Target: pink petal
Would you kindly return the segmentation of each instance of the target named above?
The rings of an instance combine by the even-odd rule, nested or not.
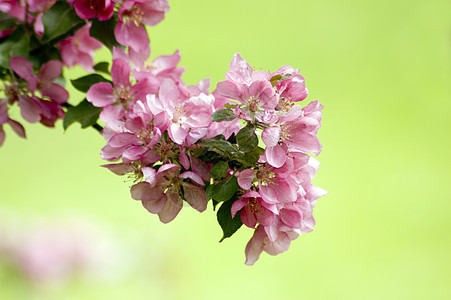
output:
[[[179,196],[177,191],[176,192],[172,189],[168,190],[166,194],[167,196],[167,200],[165,205],[161,212],[158,214],[161,222],[165,223],[169,223],[171,221],[176,217],[182,208],[183,204],[182,200]]]
[[[125,22],[127,23],[118,22],[114,30],[115,36],[118,42],[123,45],[133,48],[137,52],[148,51],[147,48],[149,48],[149,39],[146,30],[141,26],[137,25],[133,22]]]
[[[91,0],[75,0],[74,2],[75,10],[78,16],[83,19],[90,19],[96,17],[96,11],[92,5],[91,4]]]
[[[229,66],[230,71],[237,74],[243,82],[248,83],[252,82],[252,77],[253,69],[247,62],[247,61],[242,58],[239,53],[236,53],[233,57],[231,62]]]
[[[271,255],[275,255],[279,254],[288,250],[291,242],[291,240],[285,232],[281,232],[278,237],[274,242],[266,243],[264,246],[264,251]]]
[[[118,164],[111,164],[101,165],[101,167],[104,167],[108,169],[114,173],[118,175],[124,175],[134,170],[132,166],[133,165],[120,163]]]
[[[123,153],[122,156],[127,159],[132,161],[140,159],[148,150],[149,152],[149,148],[140,146],[130,146],[132,147],[128,147]]]
[[[26,138],[25,131],[24,127],[18,122],[14,120],[10,119],[9,118],[8,123],[16,134],[23,138]]]
[[[163,108],[167,108],[171,107],[171,110],[175,109],[171,106],[173,101],[179,100],[180,96],[180,95],[177,87],[174,82],[170,79],[165,79],[162,83],[160,87],[159,96]]]
[[[156,184],[157,183],[156,178],[156,172],[154,168],[148,167],[144,167],[140,169],[142,170],[145,180],[145,181],[149,183],[151,187],[154,187]]]
[[[146,60],[149,58],[150,54],[150,45],[148,48],[147,46],[144,50],[140,51],[135,51],[134,48],[130,47],[129,48],[129,53],[130,59],[136,69],[140,70],[144,68]]]
[[[188,171],[183,173],[178,176],[179,178],[188,179],[188,178],[190,179],[194,182],[202,186],[206,185],[204,183],[204,182],[200,176],[195,173],[191,171]]]
[[[255,231],[252,237],[246,246],[245,251],[246,256],[246,260],[245,264],[250,266],[251,265],[252,265],[259,259],[260,255],[263,250],[264,242],[266,235],[265,230],[264,232],[263,226],[259,225]]]
[[[261,207],[257,212],[256,210],[256,215],[257,221],[261,224],[266,227],[273,225],[274,221],[275,218],[273,213],[265,208],[263,207]]]
[[[301,214],[298,210],[292,209],[282,209],[280,212],[280,217],[283,222],[287,225],[293,228],[301,228],[302,215]]]
[[[31,123],[34,123],[40,121],[41,117],[40,115],[41,111],[40,107],[34,100],[27,96],[20,96],[18,103],[19,106],[21,110],[21,114],[23,118],[27,121]]]
[[[121,48],[114,46],[113,49],[113,61],[117,59],[121,59],[127,62],[129,61],[129,58],[126,52]]]
[[[276,146],[278,143],[280,139],[280,132],[281,130],[279,126],[271,126],[273,127],[268,127],[264,129],[261,136],[263,141],[267,147],[274,146]]]
[[[110,139],[108,143],[110,146],[118,148],[119,147],[124,147],[130,145],[139,145],[141,144],[141,140],[133,134],[132,133],[124,132],[125,133],[120,133],[116,134]]]
[[[11,57],[10,61],[10,65],[14,72],[18,74],[21,78],[28,80],[33,77],[34,77],[33,73],[33,69],[32,65],[26,58],[22,57],[14,56],[16,57]]]
[[[239,199],[238,199],[232,204],[231,211],[232,218],[234,218],[237,212],[243,208],[248,202],[248,199],[244,197]]]
[[[115,97],[113,93],[113,88],[111,84],[106,82],[101,82],[91,86],[86,95],[88,101],[92,103],[94,106],[99,107],[105,107],[105,106],[113,104],[115,101]]]
[[[255,228],[256,224],[257,224],[257,220],[254,214],[249,205],[248,205],[244,207],[244,208],[241,212],[240,217],[243,224],[250,228]]]
[[[238,100],[241,99],[243,93],[239,86],[236,83],[228,81],[222,81],[217,84],[217,89],[220,95],[229,98]]]
[[[124,60],[120,59],[115,59],[113,62],[112,66],[111,73],[112,78],[114,87],[122,86],[123,87],[129,87],[130,85],[130,66],[128,62]]]
[[[265,150],[265,156],[269,164],[274,167],[279,168],[281,167],[285,164],[287,156],[287,152],[285,148],[281,145],[276,145],[272,147],[267,147]]]
[[[321,152],[322,147],[318,139],[315,135],[307,134],[297,134],[293,136],[287,142],[289,149],[299,150],[300,151],[305,152],[309,152],[316,156]]]
[[[45,97],[47,97],[59,104],[66,103],[69,97],[69,94],[66,89],[65,89],[61,86],[59,84],[53,83],[48,86],[44,87],[43,86],[40,90],[41,94]]]
[[[158,173],[162,173],[168,171],[175,172],[181,169],[181,167],[175,164],[169,163],[165,163],[167,164],[164,164],[159,168]]]
[[[0,146],[2,146],[4,142],[5,138],[5,133],[3,129],[2,125],[0,125]]]
[[[124,148],[118,148],[112,147],[108,144],[101,149],[101,153],[100,155],[102,159],[107,160],[115,160],[119,158],[122,154],[124,152]]]
[[[101,10],[97,10],[97,16],[100,22],[101,21],[105,21],[111,18],[114,12],[114,3],[109,1],[105,1],[105,8]],[[109,6],[108,4],[109,2]]]
[[[106,105],[102,110],[99,117],[102,121],[107,122],[113,121],[120,120],[125,116],[125,112],[124,108],[120,105]]]
[[[63,63],[59,61],[55,60],[53,60],[46,63],[42,66],[40,71],[39,74],[39,78],[43,81],[48,82],[52,82],[59,77],[62,71]]]
[[[190,205],[192,207],[198,211],[201,212],[205,211],[205,210],[207,206],[207,201],[205,191],[200,187],[195,186],[192,184],[187,183],[183,183],[184,197],[185,199]]]
[[[160,196],[158,199],[150,201],[144,201],[143,199],[142,203],[143,207],[147,209],[148,211],[152,213],[157,214],[161,212],[165,206],[167,202],[166,198],[162,192],[160,193],[155,193],[153,190],[152,192],[154,196]]]
[[[182,145],[185,139],[188,134],[188,130],[187,129],[183,127],[178,125],[179,124],[172,123],[168,131],[169,135],[170,138],[177,144]]]
[[[190,163],[189,159],[184,150],[182,146],[179,145],[179,149],[180,153],[179,158],[181,165],[182,163],[183,168],[188,169],[190,168]],[[203,184],[203,181],[202,182]]]
[[[254,174],[254,170],[252,169],[247,169],[242,171],[235,177],[237,177],[238,183],[241,188],[245,190],[249,190],[252,186],[253,184],[253,180],[255,176]]]

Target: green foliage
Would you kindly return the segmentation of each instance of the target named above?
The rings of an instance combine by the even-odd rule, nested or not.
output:
[[[9,15],[0,11],[0,31],[8,30],[9,29],[13,29],[16,25],[16,19]]]
[[[48,10],[44,14],[42,20],[44,27],[44,34],[42,38],[43,41],[47,41],[55,38],[66,33],[76,24],[82,21],[75,12],[74,8],[70,6],[67,2],[63,1],[58,1]]]
[[[76,106],[70,107],[66,113],[63,122],[63,126],[65,130],[74,122],[78,122],[81,124],[81,128],[84,128],[95,125],[102,109],[94,106],[89,102],[85,98],[81,103]]]
[[[225,177],[226,177],[229,167],[228,163],[226,161],[220,160],[212,166],[211,171],[211,177],[214,179],[220,180],[221,179]]]
[[[292,76],[291,74],[287,74],[283,76],[280,74],[276,75],[274,75],[270,80],[270,81],[272,85],[273,86],[274,86],[286,79]]]
[[[246,153],[251,151],[255,149],[257,147],[258,143],[258,138],[253,127],[249,126],[242,128],[238,133],[236,137],[236,140],[239,146],[240,150]]]
[[[96,19],[92,19],[92,24],[90,30],[90,36],[98,40],[111,50],[112,52],[113,46],[122,47],[117,41],[114,34],[114,29],[117,23],[117,19],[113,15],[113,17],[105,21],[100,21]]]
[[[92,85],[101,82],[112,82],[98,74],[90,74],[85,76],[84,76],[74,80],[71,80],[72,85],[78,90],[84,93],[86,93]]]
[[[238,148],[234,145],[228,141],[212,138],[208,139],[201,139],[197,144],[207,147],[208,150],[212,151],[225,156],[229,157],[235,153],[238,152]]]
[[[94,66],[93,68],[95,71],[102,72],[109,75],[109,63],[107,62],[100,62],[95,65]]]
[[[223,203],[219,209],[217,213],[217,220],[223,231],[223,235],[219,242],[222,242],[226,238],[230,237],[242,226],[242,222],[240,218],[240,213],[238,212],[233,219],[231,213],[231,208],[233,204],[234,200],[232,200]]]
[[[206,192],[207,198],[208,199],[212,199],[218,202],[222,202],[227,201],[232,198],[239,189],[239,184],[238,186],[237,178],[234,176],[230,176],[219,182],[208,187]]]
[[[222,105],[226,108],[230,109],[234,109],[235,108],[239,105],[237,104],[224,103],[226,104]]]
[[[16,56],[29,57],[29,46],[30,40],[29,36],[25,34],[24,30],[21,28],[17,28],[12,34],[2,40],[0,44],[0,66],[6,69],[10,69],[9,61],[11,57]]]
[[[230,121],[234,120],[236,117],[235,113],[230,109],[223,109],[215,112],[211,115],[211,121],[215,122]]]

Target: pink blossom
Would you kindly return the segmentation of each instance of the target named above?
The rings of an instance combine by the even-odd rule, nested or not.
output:
[[[276,84],[276,89],[280,96],[279,104],[276,108],[277,110],[288,111],[291,107],[293,102],[298,102],[304,100],[308,95],[308,91],[305,85],[305,78],[299,74],[299,69],[295,70],[290,66],[285,66],[270,75],[272,76],[279,75],[284,76],[288,75],[289,77]]]
[[[211,121],[210,117],[211,113],[211,105],[214,100],[213,96],[208,96],[202,93],[200,95],[183,100],[174,82],[167,78],[161,85],[158,98],[154,95],[147,95],[147,102],[156,119],[166,120],[169,137],[176,143],[180,145],[187,139],[188,146],[207,134]],[[201,130],[201,135],[197,130]]]
[[[163,223],[167,223],[171,221],[175,218],[182,208],[184,198],[191,206],[200,212],[204,211],[207,206],[205,191],[201,188],[204,184],[201,178],[193,172],[185,172],[180,174],[181,169],[178,165],[172,164],[164,164],[156,172],[154,168],[146,167],[141,169],[146,180],[131,187],[131,194],[133,199],[137,200],[141,200],[143,205],[149,212],[158,214],[160,219]]]
[[[137,113],[129,112],[123,127],[124,132],[117,133],[113,135],[106,146],[102,148],[101,157],[106,160],[114,160],[120,157],[122,157],[130,161],[134,161],[142,158],[150,149],[153,146],[160,140],[161,136],[160,130],[152,125],[153,116],[143,113]]]
[[[261,253],[264,251],[271,255],[275,255],[279,254],[288,250],[292,239],[296,239],[298,235],[294,233],[286,232],[281,232],[277,237],[277,239],[273,240],[270,239],[265,229],[262,225],[259,225],[255,231],[252,237],[248,243],[245,250],[246,258],[246,265],[253,265],[259,258]]]
[[[94,51],[102,47],[101,43],[95,39],[89,36],[89,31],[91,24],[88,25],[79,30],[72,36],[60,42],[60,49],[62,58],[65,65],[72,67],[77,64],[81,66],[88,71],[93,72],[94,61],[93,57],[94,55]]]
[[[13,130],[16,134],[23,138],[25,138],[25,130],[23,126],[18,122],[9,118],[7,111],[8,109],[7,101],[5,99],[1,98],[0,99],[0,145],[1,147],[5,139],[5,133],[3,128],[3,124],[9,124],[9,125]]]
[[[82,19],[91,19],[97,17],[101,21],[109,20],[112,16],[114,11],[114,3],[110,0],[75,0],[74,2],[75,10],[78,16]]]
[[[274,110],[279,102],[279,96],[275,91],[270,81],[272,75],[268,72],[262,71],[255,72],[252,68],[239,54],[235,54],[229,66],[230,72],[226,74],[226,81],[218,82],[217,87],[219,94],[227,98],[238,100],[244,106],[241,108],[243,117],[247,120],[254,120],[254,118],[263,123],[271,123],[267,116],[268,110]]]
[[[50,8],[56,1],[57,0],[27,0],[28,7],[29,11],[34,12],[44,12]]]
[[[243,223],[247,226],[254,229],[257,222],[265,226],[271,226],[274,221],[274,213],[270,210],[275,210],[275,206],[267,203],[263,200],[258,192],[254,191],[249,191],[243,195],[237,200],[232,204],[231,212],[233,218],[240,209],[242,214],[240,216]]]
[[[170,9],[166,0],[152,0],[148,1],[140,0],[130,0],[124,2],[119,9],[118,15],[120,20],[117,24],[114,31],[117,41],[121,44],[130,48],[134,56],[142,54],[144,57],[148,57],[150,53],[149,41],[147,33],[145,29],[141,24],[149,26],[154,26],[164,19],[164,14]]]
[[[145,65],[143,62],[139,63],[135,63],[132,57],[132,61],[134,62],[136,69],[134,73],[135,77],[139,80],[143,78],[149,77],[156,78],[160,84],[166,79],[170,79],[176,83],[181,81],[181,76],[184,72],[185,68],[183,67],[177,67],[181,59],[180,53],[179,49],[171,55],[164,55],[156,57],[149,65]]]
[[[69,95],[67,91],[59,84],[53,83],[60,75],[62,71],[62,64],[60,61],[52,60],[42,65],[38,75],[34,75],[33,68],[30,62],[26,58],[20,57],[12,57],[10,60],[10,65],[14,72],[15,72],[22,78],[28,82],[28,90],[32,93],[34,93],[36,89],[39,90],[43,97],[46,97],[59,104],[65,103],[68,99]]]
[[[112,74],[113,85],[107,82],[101,82],[91,86],[87,93],[87,100],[97,107],[104,107],[100,115],[100,119],[105,122],[113,120],[117,120],[121,119],[125,116],[126,110],[130,110],[137,100],[141,100],[145,98],[145,95],[152,93],[156,93],[158,87],[153,83],[145,79],[139,81],[133,85],[130,82],[130,66],[128,62],[120,58],[113,59],[111,74]]]
[[[317,100],[302,110],[299,106],[295,106],[288,111],[287,114],[281,116],[273,127],[265,128],[262,134],[262,139],[266,146],[265,153],[268,163],[276,167],[280,167],[285,163],[287,152],[309,152],[315,155],[319,154],[321,150],[321,145],[316,135],[317,131],[320,126],[321,114],[321,106]]]

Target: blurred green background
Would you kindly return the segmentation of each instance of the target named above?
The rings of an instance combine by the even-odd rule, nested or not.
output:
[[[451,4],[448,0],[418,1],[295,0],[273,1],[244,1],[170,0],[171,10],[163,22],[150,30],[152,58],[181,49],[181,65],[186,66],[184,81],[193,84],[206,77],[211,77],[213,87],[222,80],[234,53],[239,52],[255,69],[274,70],[286,64],[299,67],[306,80],[310,94],[305,103],[319,98],[324,105],[323,124],[319,136],[324,148],[318,159],[322,165],[313,183],[327,190],[329,194],[319,200],[314,212],[317,223],[314,231],[304,235],[292,243],[289,251],[275,257],[263,254],[253,267],[244,266],[244,248],[253,231],[243,227],[236,235],[220,244],[221,230],[210,207],[202,215],[186,207],[172,223],[165,225],[129,197],[129,182],[98,166],[103,163],[98,154],[105,143],[96,131],[73,125],[64,134],[61,122],[52,131],[38,124],[25,124],[28,137],[26,141],[17,137],[7,128],[7,137],[0,151],[0,209],[12,211],[19,218],[50,218],[66,213],[77,214],[101,224],[119,238],[125,250],[119,260],[135,259],[135,266],[120,278],[101,281],[73,280],[59,289],[30,286],[0,270],[0,299],[393,299],[451,299],[451,223],[450,170],[451,46]]]

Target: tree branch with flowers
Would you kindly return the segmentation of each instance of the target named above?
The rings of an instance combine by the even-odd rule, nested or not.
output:
[[[323,106],[316,100],[302,107],[298,103],[308,96],[304,77],[292,66],[284,66],[274,72],[256,71],[238,54],[234,55],[224,79],[210,94],[210,79],[204,79],[195,85],[186,85],[181,78],[185,68],[178,66],[181,58],[179,50],[171,55],[160,56],[149,62],[150,50],[149,39],[145,26],[153,26],[162,21],[170,8],[166,0],[18,0],[0,0],[0,77],[3,89],[0,101],[0,145],[4,143],[6,123],[21,137],[25,137],[25,128],[8,114],[8,109],[16,104],[24,121],[54,127],[57,120],[62,119],[64,130],[76,121],[84,128],[92,127],[101,133],[107,144],[101,149],[101,157],[109,163],[102,166],[116,174],[132,176],[131,196],[164,223],[172,221],[180,212],[185,202],[201,213],[211,204],[223,233],[221,241],[233,235],[243,224],[255,231],[246,248],[246,264],[253,265],[263,251],[275,255],[285,251],[300,234],[311,231],[315,223],[312,212],[318,198],[327,193],[311,183],[320,165],[316,159],[322,148],[317,136],[321,123]],[[76,99],[65,89],[68,83],[62,71],[77,65],[84,67],[86,75],[69,82],[74,88],[85,94],[85,99]],[[112,52],[112,62],[94,62],[93,54],[102,47],[106,47]]]

